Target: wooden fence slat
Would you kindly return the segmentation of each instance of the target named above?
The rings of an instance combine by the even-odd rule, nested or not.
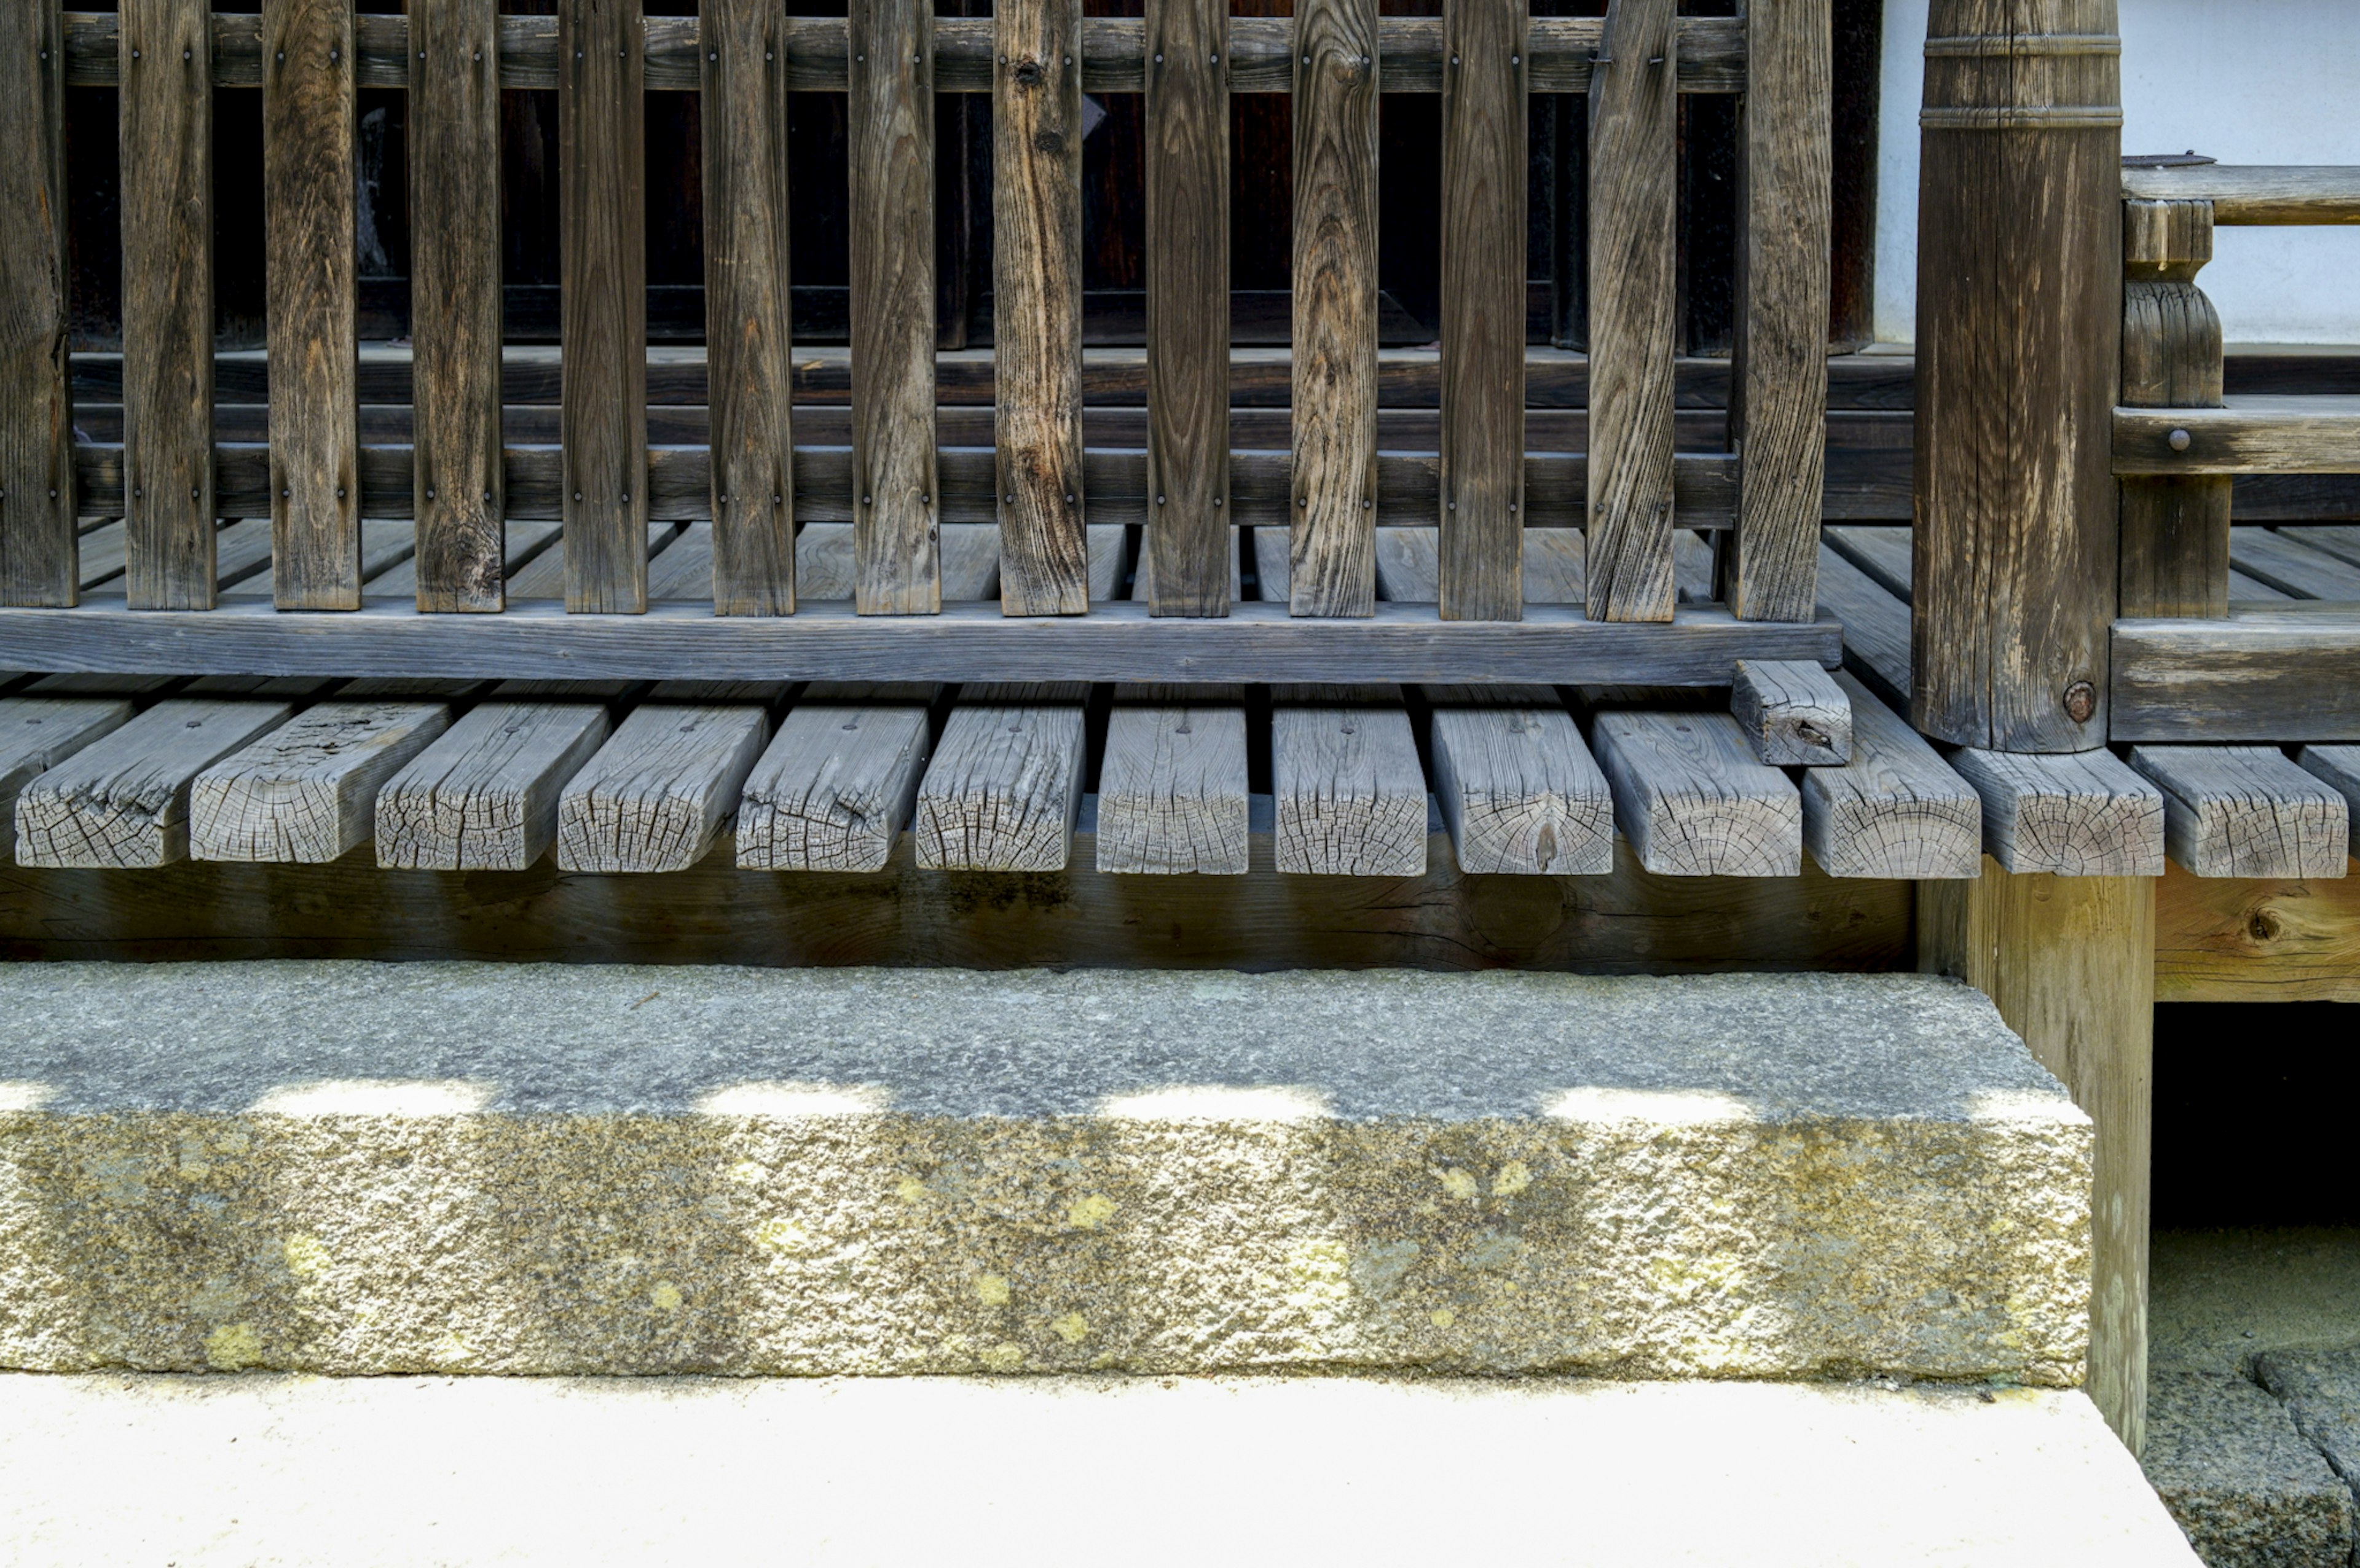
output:
[[[855,601],[859,614],[932,615],[941,608],[940,491],[935,453],[935,289],[933,6],[930,0],[851,0],[849,24],[850,327],[855,499]]]
[[[1673,0],[1612,0],[1590,100],[1590,407],[1589,469],[1588,607],[1592,619],[1662,621],[1674,611],[1673,543],[1674,358],[1677,323],[1676,251],[1676,99]]]
[[[1727,598],[1741,619],[1797,621],[1814,615],[1817,550],[1824,480],[1828,327],[1831,291],[1832,163],[1830,116],[1832,26],[1830,0],[1751,0],[1746,8],[1749,74],[1742,114],[1738,264],[1731,409],[1732,441],[1743,454],[1738,519]]]
[[[1444,618],[1511,620],[1520,617],[1527,248],[1526,0],[1446,0],[1441,207],[1441,486],[1438,593]]]
[[[206,0],[122,0],[119,101],[123,260],[124,407],[127,604],[136,609],[211,609],[215,596],[213,426],[213,384],[211,29]]]
[[[1151,521],[1143,538],[1152,563],[1151,615],[1226,615],[1229,606],[1229,145],[1228,0],[1146,0],[1145,258]]]
[[[273,494],[274,592],[281,609],[358,609],[361,601],[358,452],[355,97],[353,0],[264,0],[264,199]]]
[[[1000,0],[994,16],[998,60],[994,91],[995,325],[997,339],[998,466],[1002,538],[1001,601],[1007,615],[1075,615],[1087,613],[1087,559],[1083,518],[1080,13],[1080,0]]]
[[[64,56],[60,0],[16,0],[0,10],[0,147],[9,150],[0,161],[0,604],[32,606],[76,604],[79,576],[67,334],[68,318],[63,132]]]
[[[645,539],[649,514],[645,408],[646,334],[643,54],[639,0],[563,0],[561,10],[560,172],[563,376],[563,517],[568,611],[643,614],[647,605]]]
[[[502,289],[500,238],[500,125],[497,0],[410,0],[411,50],[409,130],[411,213],[413,380],[415,412],[414,515],[417,520],[417,604],[428,612],[497,612],[504,607],[505,470],[501,449]]]
[[[787,87],[784,10],[773,0],[705,0],[703,118],[707,329],[714,530],[710,592],[716,615],[792,615],[795,605],[792,472]]]
[[[1293,458],[1289,584],[1290,610],[1304,616],[1373,615],[1378,430],[1378,22],[1376,0],[1297,0],[1298,54],[1292,110],[1294,193],[1292,411]]]

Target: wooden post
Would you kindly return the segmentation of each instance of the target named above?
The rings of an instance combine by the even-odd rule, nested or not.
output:
[[[2125,270],[2121,405],[2127,407],[2205,408],[2222,405],[2224,371],[2222,329],[2216,310],[2193,278],[2212,255],[2213,210],[2210,201],[2128,201],[2124,203]],[[2120,481],[2120,596],[2122,615],[2222,617],[2227,615],[2233,478],[2227,475],[2142,475]]]
[[[77,603],[78,564],[67,346],[68,321],[63,115],[65,69],[62,20],[58,0],[17,0],[0,16],[0,143],[14,150],[0,167],[0,604],[65,606]]]

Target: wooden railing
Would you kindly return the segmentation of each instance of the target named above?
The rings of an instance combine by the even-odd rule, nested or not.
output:
[[[1837,659],[1834,628],[1815,615],[1830,283],[1830,0],[1754,0],[1741,19],[1677,18],[1674,0],[1614,0],[1605,19],[1527,18],[1524,0],[1451,0],[1442,18],[1380,18],[1374,0],[1299,0],[1294,18],[1229,18],[1225,0],[1151,0],[1143,20],[1082,19],[1078,0],[1003,0],[991,19],[936,18],[921,0],[853,0],[848,19],[790,17],[779,0],[705,0],[702,17],[642,18],[637,0],[562,0],[555,16],[498,16],[496,0],[411,0],[408,16],[355,16],[349,0],[266,0],[260,15],[209,15],[201,0],[125,0],[118,16],[15,0],[0,18],[0,661],[36,668],[267,672],[655,676],[1724,681],[1734,658]],[[1080,186],[1084,90],[1145,94],[1148,419],[1142,449],[1085,447]],[[1230,450],[1228,95],[1281,91],[1294,94],[1292,441],[1286,452]],[[1380,92],[1442,93],[1440,420],[1434,452],[1380,450],[1375,119]],[[1589,451],[1530,451],[1525,430],[1526,104],[1533,92],[1589,95]],[[1737,325],[1728,453],[1674,452],[1677,93],[1743,93]],[[555,88],[562,124],[563,395],[556,446],[503,442],[498,93]],[[649,442],[641,93],[703,94],[709,420],[703,445]],[[992,93],[996,345],[994,448],[945,447],[936,435],[932,112],[937,92]],[[851,237],[849,445],[795,446],[788,286],[789,93],[847,93]],[[121,445],[75,443],[66,339],[63,94],[87,85],[119,93],[124,283]],[[355,100],[364,85],[410,91],[415,430],[406,444],[362,441],[356,319]],[[267,445],[216,441],[211,259],[212,89],[262,91],[270,411]],[[1375,604],[1376,528],[1407,522],[1439,530],[1439,605],[1414,612]],[[1519,584],[1524,528],[1578,526],[1588,534],[1588,604],[1526,610]],[[710,525],[711,606],[649,604],[646,528],[666,519]],[[998,524],[1001,614],[943,605],[939,530],[958,520]],[[566,614],[506,601],[504,525],[562,520]],[[214,606],[219,519],[271,517],[274,609]],[[858,587],[849,604],[797,604],[794,531],[814,519],[852,524]],[[416,605],[364,600],[361,519],[415,519]],[[1239,524],[1290,530],[1290,597],[1284,604],[1232,602]],[[1090,603],[1086,525],[1138,525],[1142,604]],[[126,519],[125,593],[78,605],[78,524]],[[1675,526],[1718,537],[1721,605],[1675,606]]]

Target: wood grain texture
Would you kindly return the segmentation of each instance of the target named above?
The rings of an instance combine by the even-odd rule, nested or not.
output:
[[[1832,197],[1832,9],[1824,0],[1750,0],[1744,7],[1749,70],[1739,137],[1739,229],[1731,408],[1732,441],[1742,453],[1739,511],[1728,599],[1741,619],[1798,620],[1812,616],[1825,467],[1826,349],[1831,290]]]
[[[421,612],[497,612],[503,608],[507,555],[501,393],[503,317],[500,220],[500,115],[497,0],[411,0],[408,137],[411,226],[411,297],[415,422],[412,500],[417,527],[416,597]]]
[[[736,810],[743,782],[770,738],[769,715],[759,706],[648,703],[636,708],[558,796],[555,858],[562,870],[609,874],[684,870],[704,858]]]
[[[64,100],[65,61],[60,0],[17,0],[0,12],[0,146],[10,150],[0,165],[0,604],[32,606],[73,604],[79,591],[71,398],[67,352],[69,321]]]
[[[929,717],[924,704],[895,702],[888,692],[873,702],[805,702],[791,713],[747,779],[737,818],[736,861],[740,868],[771,871],[876,872],[884,868],[912,815],[916,791],[932,747]]]
[[[0,858],[13,854],[15,809],[19,791],[36,777],[129,721],[135,709],[127,699],[105,697],[77,699],[19,696],[0,700]]]
[[[1732,710],[1757,759],[1768,765],[1814,767],[1841,764],[1851,758],[1852,705],[1849,695],[1830,672],[1815,663],[1739,660],[1732,672]]]
[[[609,721],[604,707],[589,702],[571,704],[493,700],[475,707],[387,783],[378,795],[375,828],[377,864],[380,867],[433,871],[522,871],[537,864],[555,840],[559,792],[608,737]]]
[[[1595,620],[1658,621],[1670,618],[1676,606],[1672,561],[1675,364],[1677,327],[1675,45],[1673,0],[1612,0],[1601,56],[1611,60],[1590,94],[1589,348],[1591,363],[1588,489],[1589,612]]]
[[[2228,557],[2239,573],[2259,581],[2292,597],[2347,602],[2360,601],[2360,567],[2307,543],[2304,530],[2277,530],[2242,525],[2228,531]]]
[[[1291,387],[1292,436],[1288,569],[1275,575],[1285,593],[1264,591],[1263,598],[1288,597],[1294,614],[1307,615],[1367,615],[1373,612],[1378,431],[1378,22],[1376,0],[1298,0],[1292,122],[1294,200]]]
[[[2360,396],[2318,395],[2314,396],[2249,396],[2224,398],[2220,408],[2118,408],[2114,414],[2114,470],[2120,474],[2347,474],[2360,471]],[[2175,437],[2184,441],[2184,450],[2173,447]]]
[[[124,514],[127,527],[126,594],[132,608],[205,610],[214,604],[213,327],[211,44],[207,0],[126,0],[121,8],[121,61],[118,97],[123,248]]]
[[[2360,616],[2344,606],[2305,606],[2298,604],[2276,607],[2236,605],[2225,619],[2123,620],[2114,631],[2114,740],[2159,743],[2360,741]]]
[[[2016,754],[1969,747],[1950,754],[1949,762],[1982,796],[1986,852],[2007,871],[2078,877],[2156,877],[2165,863],[2165,806],[2160,790],[2106,751],[2058,755]]]
[[[940,557],[941,488],[936,467],[934,168],[933,6],[920,0],[854,0],[849,8],[850,289],[857,606],[865,615],[938,613],[945,591]]]
[[[1805,845],[1815,863],[1831,877],[1969,878],[1979,875],[1983,861],[1982,800],[1980,795],[1907,724],[1847,672],[1833,678],[1852,701],[1852,746],[1850,761],[1840,767],[1808,768],[1801,778]]]
[[[716,615],[792,615],[796,596],[792,494],[786,19],[780,6],[759,0],[707,0],[700,6],[705,53],[702,103],[706,332],[711,420],[713,526],[710,594]]]
[[[1082,706],[1076,703],[1004,703],[962,701],[945,727],[916,797],[912,828],[918,866],[923,869],[1031,872],[1063,871],[1069,863],[1074,824],[1081,803],[1086,734]]]
[[[2212,254],[2212,213],[2208,203],[2126,201],[2124,207],[2124,298],[2122,404],[2145,407],[2219,406],[2223,393],[2223,361],[2220,317],[2193,278]],[[2119,614],[2133,615],[2223,615],[2228,604],[2227,544],[2234,481],[2225,476],[2174,476],[2122,480]]]
[[[1283,874],[1360,877],[1414,877],[1424,873],[1427,860],[1427,791],[1408,716],[1397,706],[1281,706],[1273,713],[1271,735],[1274,815],[1273,861]]]
[[[442,703],[396,701],[336,701],[320,703],[197,776],[190,792],[190,848],[197,859],[320,864],[331,862],[370,840],[374,833],[377,795],[386,781],[449,727],[450,711]]]
[[[1918,892],[1919,969],[1954,975],[1991,996],[2000,1014],[2094,1122],[2092,1335],[2089,1390],[2100,1411],[2136,1454],[2144,1439],[2151,1135],[2152,1032],[2156,990],[2156,884],[2145,878],[2017,876],[1989,863],[1978,879],[1921,883]]]
[[[1524,604],[1581,604],[1584,595],[1586,558],[1582,536],[1575,529],[1527,528],[1522,536],[1522,590]],[[1439,535],[1436,528],[1382,528],[1376,530],[1376,569],[1380,596],[1387,602],[1433,604],[1438,595]]]
[[[274,591],[280,608],[315,610],[357,610],[361,601],[357,365],[356,94],[353,0],[264,0],[263,177],[269,361]]]
[[[1228,553],[1228,604],[1242,599],[1242,559],[1245,547],[1239,528],[1229,528]],[[1152,602],[1154,581],[1153,552],[1142,543],[1136,561],[1130,598]],[[1103,597],[1098,591],[1099,566],[1098,543],[1100,525],[1093,525],[1089,532],[1092,542],[1092,599]],[[1283,544],[1285,537],[1280,529],[1268,530]]]
[[[1906,604],[1910,596],[1912,579],[1912,546],[1910,528],[1871,525],[1830,525],[1823,529],[1823,541],[1889,593]]]
[[[1879,700],[1905,713],[1910,706],[1912,617],[1909,605],[1837,552],[1823,546],[1817,589],[1822,609],[1842,619],[1843,666],[1861,679]]]
[[[993,190],[998,477],[1002,536],[1001,600],[1008,615],[1079,615],[1087,610],[1087,559],[1083,531],[1081,164],[1080,0],[1000,0],[993,17],[999,60],[994,81]]]
[[[1800,868],[1803,823],[1799,795],[1783,774],[1754,760],[1736,723],[1725,713],[1616,712],[1598,714],[1590,736],[1597,759],[1612,787],[1617,823],[1647,870],[1669,876],[1793,877]]]
[[[2125,199],[2155,201],[2203,201],[2212,206],[2215,223],[2234,225],[2334,225],[2360,223],[2360,169],[2338,166],[2256,166],[2213,165],[2170,169],[2125,169],[2121,176]]]
[[[169,865],[188,857],[190,789],[195,776],[213,763],[288,720],[290,710],[284,703],[212,699],[169,699],[77,751],[23,788],[16,803],[16,857],[18,865],[60,867],[148,868]]]
[[[2162,789],[2167,848],[2171,859],[2199,877],[2339,877],[2344,875],[2349,851],[2350,808],[2342,793],[2271,746],[2144,746],[2130,748],[2127,762]]]
[[[2301,747],[2293,759],[2299,768],[2343,796],[2350,811],[2360,815],[2360,746],[2313,745]]]
[[[1250,811],[1246,712],[1234,702],[1205,702],[1182,703],[1130,702],[1117,706],[1109,716],[1099,778],[1095,865],[1099,872],[1141,875],[1246,875]]]
[[[1435,792],[1459,869],[1470,874],[1598,876],[1612,872],[1614,859],[1613,804],[1606,779],[1586,748],[1569,714],[1559,706],[1456,706],[1433,713],[1429,731]]]
[[[1524,0],[1444,0],[1446,61],[1440,209],[1441,478],[1438,603],[1445,619],[1515,620],[1523,611],[1521,541],[1524,480],[1528,156]],[[1661,6],[1667,29],[1671,5]]]
[[[646,426],[646,247],[642,27],[639,0],[561,0],[560,166],[561,258],[563,367],[562,514],[565,533],[565,600],[570,612],[639,614],[647,609],[644,532],[650,517]]]
[[[2177,866],[2169,866],[2156,886],[2156,968],[2157,1001],[2360,1001],[2360,877],[2328,879],[2199,878]]]
[[[1229,560],[1234,559],[1228,510],[1229,436],[1229,132],[1228,0],[1146,0],[1147,69],[1143,180],[1149,417],[1147,474],[1152,516],[1142,551],[1153,561],[1147,601],[1153,615],[1225,616],[1230,604]]]

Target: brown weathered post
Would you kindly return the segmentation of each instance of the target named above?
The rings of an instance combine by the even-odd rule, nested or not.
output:
[[[2105,745],[2109,632],[2118,606],[2118,496],[2112,469],[2112,419],[2121,372],[2123,223],[2116,0],[1932,0],[1926,52],[1918,276],[1913,714],[1918,727],[1941,741],[2034,755],[2092,750]],[[2134,1451],[2144,1438],[2154,886],[2149,879],[2007,874],[1988,859],[1980,881],[1920,886],[1920,964],[1978,985],[2096,1123],[2090,1389],[2103,1414]]]

